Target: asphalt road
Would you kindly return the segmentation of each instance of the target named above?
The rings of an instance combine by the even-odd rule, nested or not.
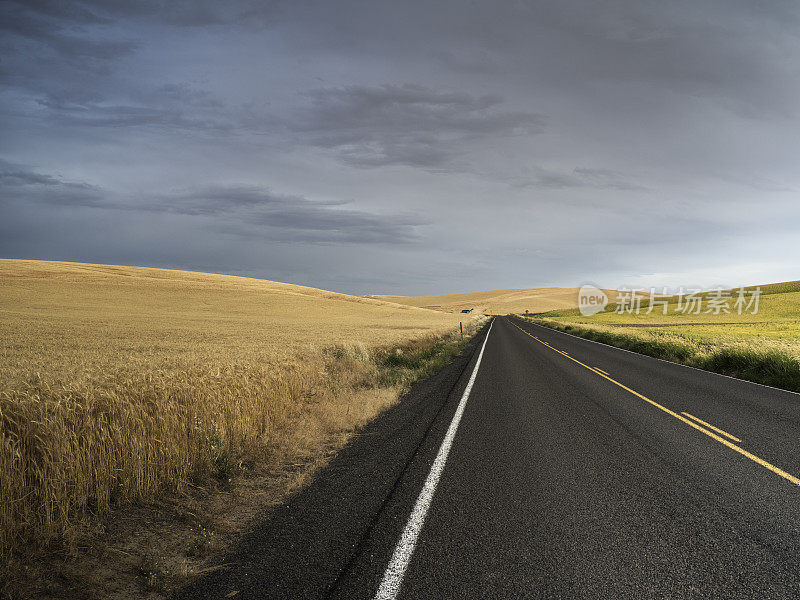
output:
[[[472,340],[465,352],[443,372],[416,386],[400,404],[372,422],[310,486],[268,516],[225,561],[226,567],[212,572],[178,595],[188,598],[286,598],[564,598],[755,598],[800,598],[800,479],[800,396],[626,352],[507,317],[499,317]]]

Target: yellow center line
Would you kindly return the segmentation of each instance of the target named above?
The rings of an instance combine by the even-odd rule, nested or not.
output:
[[[547,343],[537,338],[514,323],[511,323],[522,332],[573,361],[652,405],[673,417],[681,421],[753,461],[794,484],[800,487],[800,479],[775,466],[726,439],[702,427],[693,421],[644,396],[607,375],[554,348]]]
[[[602,369],[598,367],[594,367],[595,370],[600,372],[600,373],[605,375],[609,375],[607,372]]]
[[[742,440],[728,433],[721,429],[716,427],[697,417],[687,412],[683,411],[682,414],[698,422],[708,428],[732,440],[737,442],[741,442]]]

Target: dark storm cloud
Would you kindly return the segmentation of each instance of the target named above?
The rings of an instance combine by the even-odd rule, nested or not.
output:
[[[14,42],[26,41],[38,44],[56,54],[60,60],[91,59],[111,61],[131,52],[138,46],[132,40],[102,39],[87,38],[79,26],[105,24],[109,22],[82,6],[70,7],[64,2],[20,3],[7,1],[0,4],[0,31],[3,32],[4,42],[13,47]]]
[[[13,202],[40,203],[62,206],[101,207],[105,206],[101,189],[84,182],[69,181],[59,177],[35,172],[21,165],[14,164],[0,159],[0,205]]]
[[[320,1],[9,0],[0,4],[0,131],[6,163],[0,163],[0,251],[6,255],[138,263],[250,273],[353,292],[431,292],[555,283],[572,285],[589,279],[612,286],[655,273],[664,278],[748,276],[748,283],[795,277],[798,213],[793,195],[800,186],[796,165],[800,120],[800,6],[796,2],[608,0],[373,2],[364,0]]]
[[[14,205],[86,208],[151,213],[166,213],[186,217],[213,218],[212,229],[226,234],[274,241],[291,242],[367,244],[400,244],[412,241],[418,237],[416,228],[425,223],[421,218],[395,214],[379,215],[347,207],[347,201],[312,201],[302,197],[276,194],[259,186],[212,186],[174,191],[166,194],[132,200],[84,182],[69,181],[0,160],[0,205],[11,211]]]
[[[400,11],[388,3],[332,3],[328,8],[318,7],[325,20],[309,20],[303,34],[311,27],[316,43],[344,53],[369,52],[384,56],[410,55],[420,62],[433,58],[445,67],[468,77],[503,75],[501,85],[529,80],[578,91],[599,82],[660,88],[663,92],[712,98],[740,114],[758,118],[766,111],[785,115],[794,108],[794,83],[796,79],[791,59],[796,42],[800,7],[794,2],[753,3],[745,0],[659,2],[655,0],[589,2],[585,0],[524,0],[517,2],[477,2],[466,5],[458,0],[436,2],[404,2]],[[357,9],[361,18],[352,18]]]
[[[330,243],[335,242],[404,244],[417,238],[416,227],[426,223],[421,218],[404,215],[378,215],[343,207],[349,203],[340,201],[313,201],[300,197],[275,194],[269,190],[253,186],[213,186],[177,191],[139,206],[140,210],[190,215],[223,217],[226,221],[221,227],[226,233],[249,237],[265,237],[265,228],[270,228],[269,238],[274,240]]]
[[[294,131],[308,135],[312,144],[334,150],[342,161],[357,167],[375,167],[389,165],[403,165],[437,169],[444,166],[459,153],[459,146],[465,141],[496,136],[531,135],[542,131],[546,121],[544,115],[528,112],[499,110],[504,98],[498,95],[473,96],[463,92],[446,92],[408,83],[403,85],[385,85],[377,87],[357,86],[315,89],[305,93],[312,105],[298,113],[291,125]]]

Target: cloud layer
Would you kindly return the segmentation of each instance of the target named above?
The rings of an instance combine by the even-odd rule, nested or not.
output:
[[[278,195],[267,189],[254,186],[214,186],[189,188],[147,197],[128,198],[83,182],[66,181],[62,178],[29,170],[24,167],[0,161],[0,202],[8,209],[25,207],[30,210],[40,210],[48,206],[62,209],[85,208],[157,214],[162,213],[187,217],[205,218],[201,225],[215,232],[223,232],[230,235],[296,243],[334,244],[341,243],[366,244],[404,244],[417,239],[416,227],[425,223],[420,218],[394,214],[381,215],[349,208],[345,202],[313,201],[297,196]]]
[[[800,92],[800,10],[795,3],[606,1],[438,2],[286,1],[183,2],[91,0],[21,2],[0,3],[0,119],[4,143],[0,158],[0,254],[5,256],[131,263],[242,273],[359,293],[426,293],[538,285],[625,284],[732,285],[798,278],[796,141],[800,133],[796,100]]]
[[[463,92],[443,92],[419,85],[405,84],[374,87],[360,86],[314,89],[305,94],[311,101],[311,106],[300,111],[290,123],[292,130],[301,134],[313,145],[333,150],[340,159],[352,166],[365,168],[392,165],[403,165],[428,169],[439,169],[447,166],[458,156],[460,147],[469,142],[499,136],[532,135],[542,130],[546,120],[544,116],[528,112],[503,112],[499,107],[503,102],[502,96],[492,95],[475,97]]]

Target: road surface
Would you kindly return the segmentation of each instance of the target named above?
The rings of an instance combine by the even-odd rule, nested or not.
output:
[[[673,364],[585,340],[509,317],[496,317],[449,368],[414,387],[404,401],[375,420],[321,473],[314,483],[264,519],[225,562],[227,566],[197,581],[178,596],[186,598],[379,598],[612,598],[755,598],[800,598],[800,479],[800,395]]]

